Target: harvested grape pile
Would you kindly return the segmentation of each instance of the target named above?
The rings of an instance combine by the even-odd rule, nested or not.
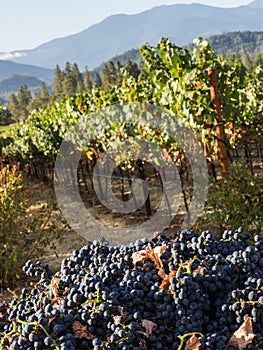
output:
[[[263,237],[255,236],[253,240],[240,229],[236,231],[226,231],[219,241],[208,231],[198,234],[193,231],[183,231],[170,238],[156,235],[150,240],[145,238],[137,241],[129,246],[109,246],[106,240],[102,238],[74,252],[71,257],[64,260],[59,273],[53,275],[48,266],[37,262],[28,261],[24,267],[26,274],[39,276],[39,283],[31,290],[22,290],[21,296],[12,300],[10,304],[0,304],[0,349],[59,349],[63,350],[86,349],[134,349],[160,349],[164,350],[177,349],[193,350],[198,349],[263,349]]]

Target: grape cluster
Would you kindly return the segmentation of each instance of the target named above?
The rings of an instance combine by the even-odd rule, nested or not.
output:
[[[35,262],[35,264],[32,260],[28,260],[22,268],[25,273],[29,276],[34,277],[40,277],[43,279],[49,279],[52,277],[53,273],[49,268],[49,266],[48,264],[44,264],[40,261]]]
[[[143,238],[127,246],[110,246],[106,240],[102,238],[73,252],[72,256],[63,260],[59,273],[53,274],[46,263],[28,261],[22,269],[29,275],[40,277],[33,289],[23,289],[20,296],[9,303],[0,304],[0,349],[27,350],[40,349],[73,350],[78,349],[111,350],[184,349],[187,341],[194,333],[199,340],[202,350],[226,350],[228,341],[232,335],[248,317],[251,317],[255,336],[246,349],[263,349],[263,263],[263,237],[259,236],[252,238],[239,229],[235,231],[226,231],[218,241],[209,230],[199,234],[192,230],[179,232],[171,237],[156,235],[150,240]]]

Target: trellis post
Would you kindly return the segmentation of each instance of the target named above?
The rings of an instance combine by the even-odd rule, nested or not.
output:
[[[225,140],[224,123],[224,119],[222,115],[218,88],[217,71],[216,73],[217,68],[213,67],[207,69],[210,82],[210,92],[212,103],[214,109],[215,115],[215,134],[217,149],[217,153],[220,163],[221,170],[223,179],[225,178],[229,171],[229,163],[227,155],[227,148]]]

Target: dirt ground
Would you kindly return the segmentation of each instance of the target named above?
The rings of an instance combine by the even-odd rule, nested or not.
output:
[[[49,267],[54,273],[60,270],[61,261],[65,258],[71,256],[74,250],[79,249],[89,243],[88,241],[69,228],[65,228],[63,231],[63,239],[59,241],[55,239],[52,243],[56,246],[56,250],[47,248],[44,256],[41,256],[37,259],[32,259],[35,261],[39,260],[44,263],[48,263]],[[99,204],[88,208],[94,217],[100,221],[106,226],[121,227],[137,225],[148,219],[144,209],[140,211],[125,215],[111,212],[101,205]],[[37,278],[32,278],[25,275],[21,269],[20,278],[17,282],[16,286],[10,286],[9,290],[0,291],[0,303],[4,301],[9,302],[15,295],[19,296],[21,289],[25,287],[31,289],[38,280]],[[34,183],[32,189],[36,196],[35,204],[32,211],[41,206],[45,201],[54,200],[54,196],[53,189],[47,185]],[[53,219],[60,220],[61,216],[54,212]],[[176,224],[170,230],[174,232]],[[85,194],[83,194],[83,200],[85,203]],[[44,189],[48,194],[43,195]],[[168,229],[166,233],[170,233]]]

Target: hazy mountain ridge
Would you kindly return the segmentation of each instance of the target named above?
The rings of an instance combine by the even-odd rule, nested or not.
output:
[[[115,56],[133,48],[137,48],[146,42],[154,45],[159,41],[160,37],[167,37],[178,46],[186,45],[198,36],[206,37],[217,34],[236,31],[259,31],[263,30],[263,0],[257,0],[248,5],[232,8],[221,8],[194,3],[189,5],[182,4],[159,6],[135,15],[129,15],[121,14],[108,17],[101,22],[90,27],[79,33],[62,38],[58,38],[43,44],[32,50],[20,51],[21,57],[14,57],[13,62],[32,64],[44,67],[55,68],[56,64],[64,66],[66,62],[76,62],[82,70],[86,65],[90,69],[97,67],[100,63],[108,60]]]
[[[240,56],[244,50],[251,56],[255,55],[255,54],[263,52],[263,31],[257,32],[246,31],[244,32],[233,32],[225,33],[221,35],[212,36],[207,39],[210,44],[217,54],[236,53]]]
[[[0,81],[0,94],[8,94],[17,92],[20,88],[21,86],[26,85],[29,89],[34,87],[38,87],[44,82],[33,76],[19,75],[13,75],[9,77],[1,80]]]
[[[43,44],[32,50],[16,51],[5,55],[18,62],[25,60],[35,61],[35,65],[29,64],[17,63],[10,60],[0,60],[0,87],[1,93],[7,93],[20,85],[34,86],[38,81],[48,83],[52,82],[55,70],[41,67],[41,62],[47,66],[51,60],[54,67],[58,64],[63,68],[66,62],[76,62],[81,70],[87,65],[93,76],[101,71],[110,59],[116,64],[118,60],[123,65],[129,60],[140,63],[141,59],[138,47],[145,43],[156,45],[162,36],[170,38],[172,42],[179,46],[184,46],[191,48],[192,39],[201,36],[207,39],[218,54],[230,52],[240,53],[244,49],[251,55],[263,50],[263,25],[261,20],[263,13],[263,0],[257,0],[248,5],[227,9],[197,4],[185,5],[181,4],[157,7],[135,15],[127,15],[121,14],[111,16],[79,33],[62,38],[58,38]],[[238,22],[241,29],[237,31],[230,30],[233,26],[237,27]],[[258,26],[262,26],[262,31],[254,31]],[[213,32],[224,33],[213,35]],[[117,53],[117,46],[121,51]],[[247,27],[253,28],[245,31]]]
[[[25,64],[19,64],[9,60],[0,60],[0,80],[7,78],[13,75],[22,75],[33,76],[45,82],[51,82],[53,78],[53,70],[51,69],[45,68],[38,66],[31,65]]]
[[[246,32],[236,32],[226,33],[205,38],[210,44],[217,54],[237,53],[237,55],[241,56],[242,50],[246,50],[249,55],[255,55],[256,53],[263,52],[263,32],[252,32],[248,31]],[[28,75],[15,74],[7,78],[0,80],[0,94],[7,94],[11,91],[18,91],[23,84],[33,88],[38,80],[40,86],[42,82],[50,82],[45,80],[37,78],[34,79],[25,68],[33,68],[31,66],[10,62],[9,67],[15,67],[18,69],[20,65],[22,67],[20,71],[27,72]],[[104,67],[111,61],[116,65],[118,61],[123,67],[129,59],[130,60],[139,64],[142,60],[139,49],[132,49],[113,57],[108,61],[103,62],[90,72],[95,79],[96,73],[101,74]],[[54,74],[54,70],[47,70],[48,76],[53,79]],[[4,74],[1,69],[6,61],[0,61],[0,77]],[[183,46],[190,50],[193,48],[192,42]],[[42,68],[38,67],[34,67],[37,71],[39,68],[42,73]],[[37,76],[39,77],[44,74],[38,73]],[[14,87],[18,87],[17,90],[13,90]]]

